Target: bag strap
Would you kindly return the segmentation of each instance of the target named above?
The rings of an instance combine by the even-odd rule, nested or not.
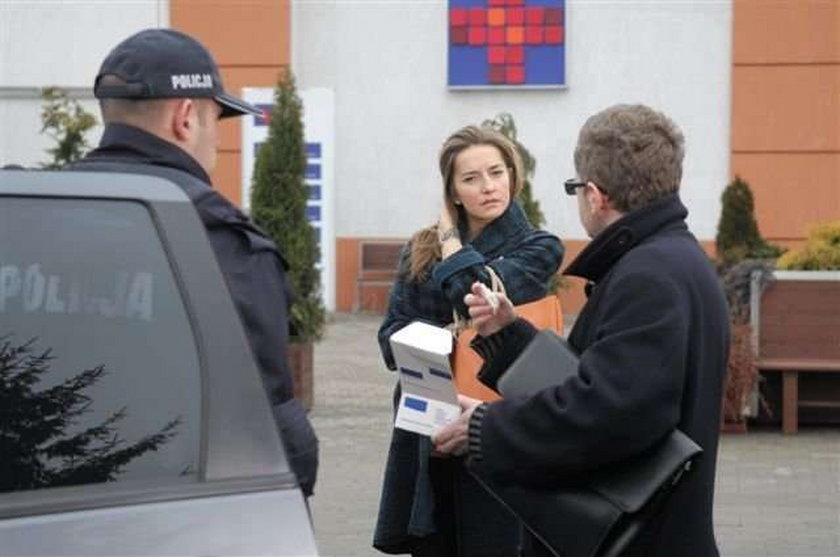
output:
[[[488,265],[483,266],[490,277],[491,282],[490,287],[492,292],[499,293],[506,295],[506,290],[503,282],[494,269]],[[456,338],[464,330],[472,326],[471,320],[462,318],[453,307],[453,322],[451,328],[452,333]]]
[[[485,265],[485,269],[490,276],[491,280],[491,290],[496,293],[500,293],[507,296],[506,290],[504,284],[501,279],[493,268],[488,265]]]

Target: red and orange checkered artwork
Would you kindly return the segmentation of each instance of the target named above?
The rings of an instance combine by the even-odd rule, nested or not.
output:
[[[449,0],[449,29],[448,84],[452,87],[533,86],[565,86],[565,0]]]

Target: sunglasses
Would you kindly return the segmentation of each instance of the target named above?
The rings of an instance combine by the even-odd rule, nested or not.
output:
[[[574,196],[576,195],[576,190],[579,188],[586,188],[587,182],[577,179],[573,178],[565,181],[564,184],[564,188],[567,195]]]
[[[583,181],[579,179],[574,178],[564,181],[564,188],[567,195],[574,196],[576,195],[576,190],[579,188],[585,188],[589,182]],[[607,193],[604,189],[597,185],[593,184],[598,190],[605,194]]]

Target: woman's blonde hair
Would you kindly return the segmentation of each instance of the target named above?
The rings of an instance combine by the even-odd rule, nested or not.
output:
[[[496,147],[501,155],[504,163],[508,170],[510,189],[510,203],[521,190],[524,182],[522,160],[514,144],[506,136],[491,128],[471,125],[462,128],[450,135],[442,146],[439,155],[439,166],[446,199],[453,203],[455,198],[454,172],[456,158],[463,151],[471,146],[486,145]],[[419,231],[413,235],[410,242],[411,248],[409,266],[409,278],[413,280],[423,278],[435,262],[441,258],[441,252],[437,234],[436,224]],[[462,205],[455,205],[458,213],[458,229],[463,230],[467,221],[466,212]]]

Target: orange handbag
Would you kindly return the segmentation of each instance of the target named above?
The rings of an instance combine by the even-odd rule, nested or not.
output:
[[[451,364],[455,379],[455,385],[458,392],[467,396],[485,401],[492,401],[501,398],[499,394],[487,387],[478,380],[477,375],[484,362],[482,358],[470,347],[470,342],[476,337],[476,330],[456,315],[455,323],[456,331],[460,329],[460,334],[457,334],[453,351],[451,357]],[[517,316],[524,318],[538,329],[552,329],[562,336],[563,330],[563,316],[559,298],[553,293],[541,299],[521,305],[515,306]],[[496,274],[491,268],[487,267],[491,277],[491,289],[496,292],[505,293],[504,285]]]

